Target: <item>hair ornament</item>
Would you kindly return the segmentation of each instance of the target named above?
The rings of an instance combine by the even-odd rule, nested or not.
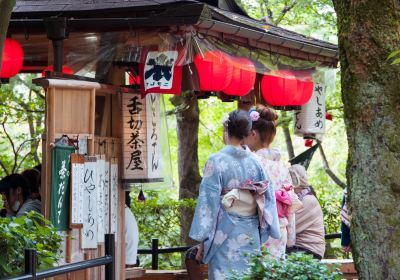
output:
[[[249,114],[250,118],[254,123],[254,121],[258,121],[260,117],[259,111],[258,113],[256,110],[257,109],[250,109]]]

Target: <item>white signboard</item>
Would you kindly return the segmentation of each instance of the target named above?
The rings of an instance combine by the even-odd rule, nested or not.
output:
[[[173,84],[174,66],[178,57],[178,51],[164,51],[160,52],[156,51],[149,51],[146,57],[146,61],[144,67],[144,87],[146,91],[155,88],[165,89],[167,90],[172,88]]]
[[[110,173],[110,184],[111,182],[110,190],[110,199],[111,203],[110,208],[110,233],[112,233],[116,236],[114,237],[117,238],[118,220],[118,169],[118,165],[116,164],[111,164]]]
[[[139,95],[124,93],[122,99],[123,109],[122,107],[123,125],[123,144],[122,148],[123,156],[123,162],[122,179],[126,182],[139,183],[159,181],[163,181],[161,171],[161,150],[160,127],[161,123],[160,118],[160,96],[157,94],[148,94],[145,99],[141,99]]]
[[[160,96],[157,94],[148,94],[146,97],[146,102],[147,142],[147,158],[148,174],[148,178],[154,179],[162,177],[161,168],[161,153],[160,130]]]
[[[309,102],[302,106],[300,110],[294,112],[294,128],[295,134],[301,135],[314,134],[321,134],[325,133],[325,86],[320,83],[315,83],[314,86],[313,94]]]
[[[105,163],[104,175],[104,232],[105,234],[110,232],[110,164],[107,160]]]
[[[75,225],[79,224],[83,224],[83,208],[84,174],[84,163],[71,163],[71,169],[72,173],[71,180],[71,224]],[[70,157],[74,156],[74,154]]]
[[[98,230],[97,228],[98,236],[98,242],[102,243],[103,241],[104,243],[104,232],[105,224],[104,220],[105,220],[104,214],[105,210],[104,208],[105,204],[104,199],[104,189],[105,167],[105,161],[104,159],[100,159],[100,156],[97,156],[97,216]]]
[[[83,219],[82,242],[82,248],[84,249],[97,248],[97,207],[97,168],[96,157],[87,156],[89,157],[85,157],[84,170],[84,179],[83,204]]]

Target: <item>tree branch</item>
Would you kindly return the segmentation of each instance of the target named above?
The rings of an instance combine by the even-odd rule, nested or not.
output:
[[[9,172],[6,167],[2,160],[0,160],[0,165],[6,174],[7,175],[9,175]]]
[[[6,118],[2,124],[3,130],[12,147],[12,148],[14,155],[14,164],[12,170],[13,174],[14,173],[17,163],[17,155],[18,157],[15,147],[15,145],[12,139],[8,133],[6,129],[5,124]]]
[[[279,25],[282,20],[283,20],[287,13],[295,7],[298,2],[299,1],[294,1],[289,5],[285,5],[285,7],[284,7],[279,15],[279,16],[275,22],[274,20],[274,24],[276,25]]]
[[[322,158],[323,164],[324,169],[328,176],[339,186],[343,189],[344,189],[348,186],[338,178],[330,168],[325,154],[323,149],[322,144],[319,140],[315,139],[319,144],[319,150]]]

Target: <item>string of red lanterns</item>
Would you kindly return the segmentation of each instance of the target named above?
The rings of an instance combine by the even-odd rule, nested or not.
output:
[[[22,48],[18,41],[7,37],[4,43],[4,47],[1,64],[0,74],[0,78],[4,78],[8,79],[18,74],[21,70],[23,65],[24,57],[24,53]]]

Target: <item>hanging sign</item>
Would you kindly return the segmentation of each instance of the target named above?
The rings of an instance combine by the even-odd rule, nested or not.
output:
[[[308,135],[321,134],[325,133],[325,86],[320,83],[315,83],[312,96],[309,102],[302,106],[300,110],[295,111],[294,116],[294,130],[295,134],[302,135]]]
[[[118,204],[119,206],[118,197],[118,166],[115,162],[110,165],[110,217],[110,233],[114,234],[115,238],[117,239],[118,217]]]
[[[84,249],[97,248],[97,186],[97,158],[92,156],[85,157],[84,170],[84,187],[83,198],[84,202],[83,207],[83,230],[81,231],[82,235],[82,248]]]
[[[51,221],[54,226],[60,231],[64,231],[69,229],[70,195],[70,155],[75,151],[75,147],[65,146],[58,146],[56,145],[52,151],[52,158],[51,191]]]
[[[71,227],[82,227],[83,221],[83,197],[84,183],[83,185],[84,179],[84,156],[76,154],[71,154],[71,189],[70,193],[71,203],[70,212],[70,216],[71,222],[70,220]]]
[[[142,97],[149,93],[163,93],[180,95],[181,91],[182,73],[182,67],[180,51],[176,50],[169,50],[165,51],[144,51],[142,61],[144,62],[140,64],[140,82]]]
[[[97,188],[97,234],[98,236],[97,241],[103,244],[104,240],[105,218],[105,208],[104,210],[105,203],[105,199],[104,195],[105,189],[105,160],[100,157],[102,156],[96,156],[97,160],[96,162]]]
[[[107,160],[105,163],[104,176],[104,233],[106,234],[110,232],[110,164]]]
[[[160,128],[160,96],[157,94],[148,94],[145,99],[140,99],[139,95],[124,93],[122,97],[122,103],[123,107],[122,111],[123,121],[123,144],[122,148],[123,156],[123,163],[122,178],[124,182],[129,183],[162,182],[161,171]]]

